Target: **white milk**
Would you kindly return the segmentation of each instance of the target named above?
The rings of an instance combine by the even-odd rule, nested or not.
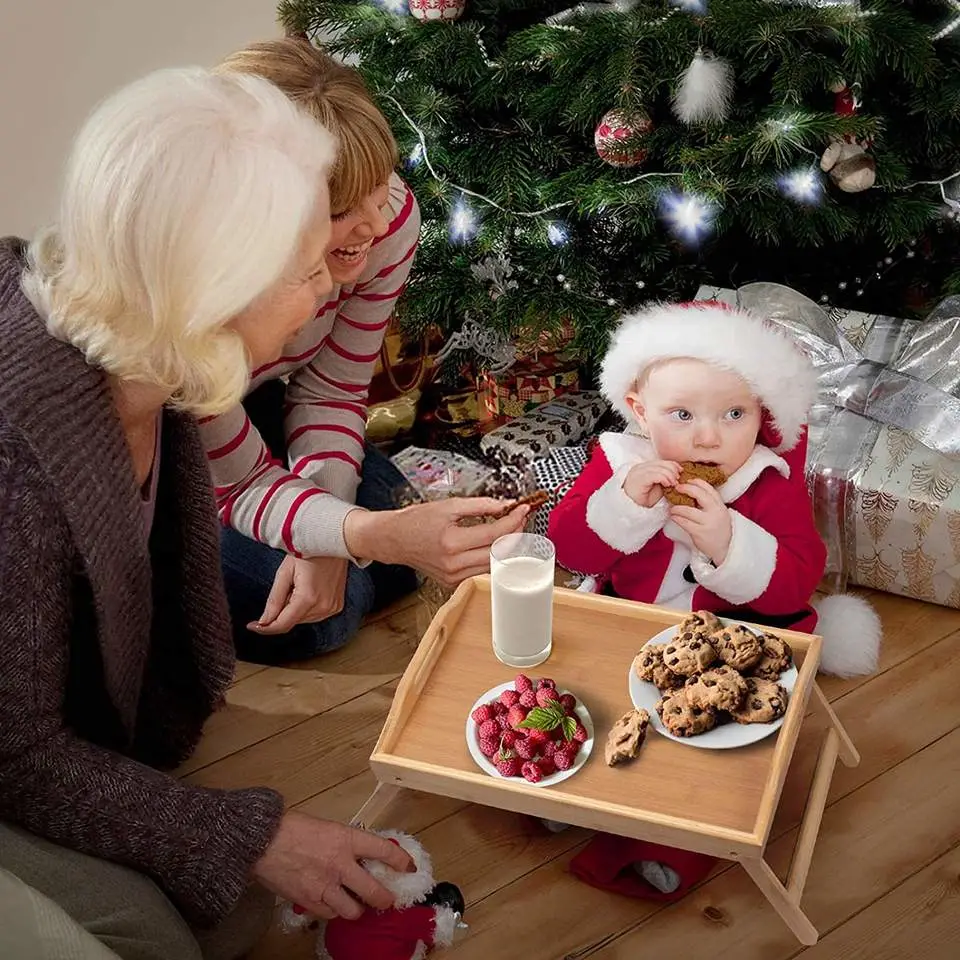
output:
[[[552,634],[552,603],[554,580],[554,565],[551,561],[527,556],[517,556],[491,562],[491,581],[492,623],[494,651],[500,660],[512,666],[527,667],[543,662],[550,655]]]

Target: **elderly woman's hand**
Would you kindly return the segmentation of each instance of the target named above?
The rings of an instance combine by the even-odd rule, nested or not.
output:
[[[254,867],[254,877],[264,886],[276,894],[301,906],[313,915],[326,919],[338,916],[355,920],[364,910],[359,900],[377,909],[386,909],[393,905],[393,895],[359,864],[360,859],[378,860],[400,872],[414,870],[413,861],[403,849],[383,837],[334,822],[321,820],[293,811],[284,814],[277,832],[264,854]]]
[[[414,505],[397,510],[370,512],[357,509],[348,514],[344,526],[345,541],[352,555],[381,562],[404,564],[415,568],[446,585],[453,586],[472,576],[489,571],[489,549],[494,540],[508,534],[522,531],[530,510],[529,506],[518,505],[496,521],[467,526],[461,524],[461,520],[500,514],[510,503],[490,498],[452,498]]]

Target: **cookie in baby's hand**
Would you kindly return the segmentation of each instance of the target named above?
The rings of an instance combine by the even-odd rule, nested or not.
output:
[[[727,478],[723,471],[715,465],[687,461],[680,464],[681,470],[678,485],[688,483],[694,479],[701,479],[715,487],[722,485]],[[664,493],[665,500],[674,505],[697,506],[696,501],[687,495],[679,492],[674,488],[665,488]]]

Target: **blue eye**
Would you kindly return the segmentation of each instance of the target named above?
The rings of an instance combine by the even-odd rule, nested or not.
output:
[[[683,422],[688,422],[693,419],[692,414],[687,409],[679,409],[672,411],[672,417],[677,420]]]
[[[727,415],[729,419],[734,420],[739,420],[743,418],[745,414],[744,408],[736,407],[730,410]]]

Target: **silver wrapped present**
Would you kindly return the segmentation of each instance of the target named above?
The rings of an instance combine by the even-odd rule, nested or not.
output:
[[[828,586],[838,591],[853,583],[960,608],[960,297],[946,300],[923,321],[835,309],[829,312],[792,289],[777,284],[755,283],[736,290],[701,287],[697,299],[713,299],[748,309],[785,327],[810,357],[818,370],[818,396],[810,418],[807,475],[819,528],[828,546]]]

